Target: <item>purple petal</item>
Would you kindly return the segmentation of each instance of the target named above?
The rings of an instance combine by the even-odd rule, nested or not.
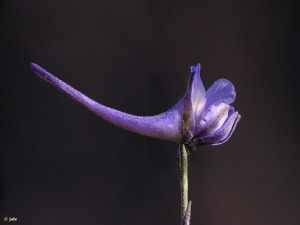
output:
[[[200,137],[195,140],[195,144],[197,147],[205,145],[219,145],[227,141],[231,136],[241,116],[237,113],[239,112],[234,112],[234,110],[232,106],[230,109],[229,115],[227,119],[221,128],[220,128],[215,132],[211,134],[203,136]]]
[[[33,70],[37,75],[50,83],[60,90],[68,95],[78,102],[86,107],[102,118],[115,125],[124,129],[140,134],[152,137],[179,142],[181,138],[182,117],[184,104],[183,100],[179,101],[176,105],[166,112],[155,116],[137,116],[125,113],[105,106],[101,104],[96,102],[83,94],[72,87],[51,74],[39,66],[32,63],[31,66]]]
[[[205,135],[213,133],[221,127],[224,123],[228,116],[228,113],[230,106],[224,103],[219,104],[221,105],[216,106],[212,104],[205,113],[203,117],[199,122],[196,129],[196,136]]]
[[[222,140],[218,143],[212,145],[219,145],[224,143],[229,140],[229,139],[233,133],[235,129],[237,124],[241,118],[241,115],[238,114],[234,121],[234,122],[231,129],[230,130],[229,134],[222,139],[220,139]]]
[[[195,132],[195,127],[198,122],[201,112],[202,114],[202,109],[205,104],[206,99],[205,96],[205,89],[201,80],[200,75],[200,68],[201,68],[200,64],[197,64],[197,66],[192,66],[190,67],[191,71],[191,75],[189,81],[187,90],[184,99],[184,116],[183,120],[184,122],[183,133],[185,133],[190,132],[189,136],[193,135]]]
[[[217,106],[221,103],[230,104],[233,102],[234,102],[236,94],[233,84],[229,81],[225,79],[219,79],[210,87],[206,93],[207,105],[208,106],[212,104],[213,104],[216,106]]]
[[[197,66],[192,66],[190,67],[192,75],[191,76],[191,81],[192,85],[191,90],[191,97],[192,101],[193,111],[197,113],[197,114],[200,113],[202,108],[205,103],[206,98],[205,97],[206,92],[204,86],[200,77],[200,71],[201,67],[200,64],[197,64]]]

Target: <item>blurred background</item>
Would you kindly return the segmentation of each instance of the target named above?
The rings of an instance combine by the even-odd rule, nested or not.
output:
[[[233,105],[243,116],[232,137],[225,145],[204,148],[191,155],[189,168],[190,198],[193,202],[191,225],[300,225],[300,216],[299,89],[299,13],[293,0],[274,1],[245,0],[237,1],[215,1],[87,0],[83,1],[17,0],[1,0],[0,5],[0,72],[2,80],[0,84],[1,99],[0,186],[0,224],[6,224],[3,217],[15,217],[18,224],[66,225],[127,224],[134,225],[179,224],[180,214],[180,195],[176,164],[177,144],[130,133],[107,123],[36,76],[30,69],[30,63],[35,62],[97,101],[126,112],[141,115],[153,115],[167,110],[184,95],[189,75],[189,67],[200,62],[202,80],[207,88],[217,79],[226,78],[234,84],[237,91],[237,99]]]

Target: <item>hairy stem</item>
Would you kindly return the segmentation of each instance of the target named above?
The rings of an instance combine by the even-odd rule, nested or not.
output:
[[[178,171],[180,184],[181,192],[181,225],[189,225],[190,223],[191,203],[190,201],[188,204],[188,156],[186,147],[184,144],[180,144],[179,150],[178,153]]]

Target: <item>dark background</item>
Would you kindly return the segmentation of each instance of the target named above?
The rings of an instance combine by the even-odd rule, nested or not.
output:
[[[177,144],[130,133],[110,125],[33,74],[29,67],[31,62],[37,63],[84,93],[105,105],[138,115],[153,115],[167,110],[183,96],[189,75],[189,66],[201,62],[203,82],[207,88],[216,80],[223,77],[233,82],[237,91],[237,99],[233,105],[243,116],[232,138],[225,145],[204,148],[191,155],[189,171],[190,183],[190,197],[193,201],[191,225],[300,225],[299,128],[299,35],[298,10],[294,1],[262,1],[258,0],[212,1],[92,0],[78,1],[58,0],[9,0],[0,2],[1,143],[0,162],[0,224],[5,224],[3,217],[17,217],[17,224],[31,225],[128,224],[132,225],[179,224],[180,198],[176,164]]]

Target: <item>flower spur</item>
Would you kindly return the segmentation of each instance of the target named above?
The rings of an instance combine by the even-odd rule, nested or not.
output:
[[[230,81],[223,79],[216,81],[206,92],[200,77],[200,63],[196,66],[191,66],[191,74],[187,90],[183,98],[177,104],[167,111],[158,115],[152,116],[137,116],[125,113],[105,106],[93,100],[59,79],[36,64],[32,63],[31,66],[33,70],[37,75],[50,83],[63,92],[67,94],[75,100],[89,109],[99,116],[117,126],[136,133],[152,137],[176,142],[184,144],[192,150],[205,145],[216,145],[221,144],[228,140],[235,128],[240,116],[230,104],[234,101],[236,95],[234,87]]]

